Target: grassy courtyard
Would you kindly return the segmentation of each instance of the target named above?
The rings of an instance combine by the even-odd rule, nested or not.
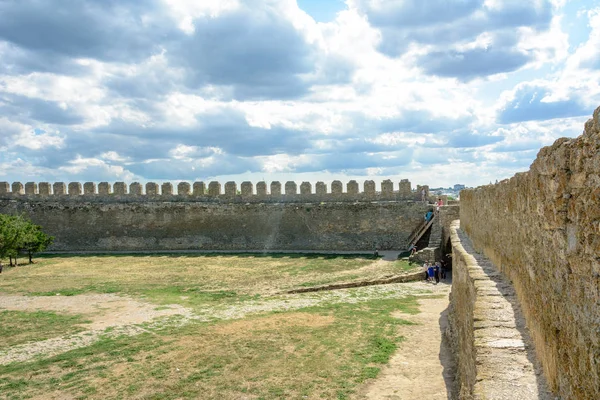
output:
[[[402,340],[397,331],[398,326],[409,324],[396,313],[418,313],[416,296],[427,296],[426,292],[399,285],[350,289],[341,291],[286,295],[287,290],[315,285],[371,279],[402,273],[413,267],[402,262],[389,262],[357,257],[313,256],[175,256],[119,256],[49,257],[38,259],[37,264],[4,270],[0,277],[0,397],[11,399],[37,398],[112,399],[173,399],[192,398],[213,399],[334,399],[359,398],[361,385],[375,377]],[[124,323],[136,313],[145,318],[134,324]],[[178,307],[170,316],[152,317],[173,307]]]

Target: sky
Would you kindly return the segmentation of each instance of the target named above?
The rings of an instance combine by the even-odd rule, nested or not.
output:
[[[541,147],[551,145],[558,137],[577,137],[600,102],[600,0],[88,0],[0,0],[0,181],[96,182],[261,181],[332,181],[406,179],[415,184],[446,187],[459,183],[477,187],[527,170]]]

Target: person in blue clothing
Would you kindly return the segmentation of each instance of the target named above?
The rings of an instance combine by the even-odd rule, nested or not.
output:
[[[440,280],[440,263],[438,262],[437,261],[434,267],[434,276],[436,284],[438,284]]]
[[[434,268],[433,264],[429,264],[428,269],[428,273],[429,281],[433,282],[434,276]]]
[[[430,209],[426,214],[425,217],[425,221],[428,222],[429,222],[433,215],[433,213]]]

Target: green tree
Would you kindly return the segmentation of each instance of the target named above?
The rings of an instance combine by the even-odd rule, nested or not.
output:
[[[0,214],[0,260],[9,258],[12,267],[14,258],[16,266],[18,262],[17,259],[19,253],[26,252],[29,257],[29,263],[32,263],[32,257],[34,253],[45,250],[52,242],[54,238],[44,233],[41,226],[33,224],[29,219],[21,215],[13,216]]]
[[[0,260],[10,257],[10,263],[12,266],[12,259],[16,254],[20,237],[19,233],[20,225],[18,218],[14,216],[4,215],[0,215]]]
[[[22,234],[19,250],[27,252],[30,264],[33,263],[32,258],[33,254],[39,252],[44,251],[48,246],[52,244],[54,238],[44,233],[41,226],[33,224],[29,221],[27,221]]]

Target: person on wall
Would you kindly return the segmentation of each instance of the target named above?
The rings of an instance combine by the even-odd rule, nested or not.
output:
[[[425,215],[425,222],[429,222],[431,219],[433,215],[433,213],[430,209]]]

